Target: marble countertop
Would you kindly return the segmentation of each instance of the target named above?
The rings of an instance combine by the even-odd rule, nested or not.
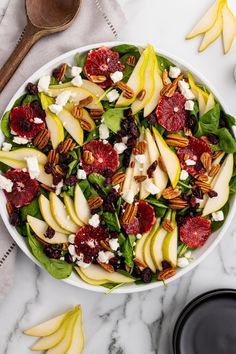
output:
[[[85,339],[85,349],[84,354],[93,354],[97,353],[108,354],[172,354],[171,342],[173,326],[178,315],[185,304],[200,293],[216,288],[229,288],[235,286],[236,274],[236,225],[232,225],[220,244],[205,261],[192,271],[179,280],[163,288],[137,294],[121,295],[107,295],[94,293],[75,288],[53,279],[47,273],[36,266],[19,250],[16,262],[14,286],[0,307],[0,354],[26,354],[33,353],[28,349],[35,339],[23,335],[22,330],[64,311],[78,303],[82,304],[83,312]],[[145,42],[149,41],[189,62],[205,75],[216,87],[228,106],[229,112],[236,115],[235,99],[236,95],[236,84],[232,76],[233,67],[236,62],[236,42],[229,55],[223,56],[220,40],[203,54],[197,54],[198,39],[188,42],[183,39],[186,34],[202,11],[209,6],[210,0],[189,1],[157,0],[146,0],[119,0],[128,18],[128,23],[120,35],[119,40],[129,40]],[[4,4],[7,0],[0,0],[0,8]]]

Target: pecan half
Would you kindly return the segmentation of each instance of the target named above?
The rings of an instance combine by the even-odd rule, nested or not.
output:
[[[76,144],[71,138],[66,139],[64,142],[62,142],[60,143],[57,149],[59,153],[63,153],[64,154],[68,152],[69,151],[71,151],[75,148]]]
[[[183,79],[183,74],[182,74],[177,78],[173,81],[173,82],[166,85],[165,85],[161,91],[161,95],[163,95],[167,97],[172,97],[176,91],[177,90],[178,82],[179,81]]]
[[[212,159],[211,155],[207,152],[205,152],[201,155],[200,159],[203,165],[206,170],[207,171],[209,172],[211,168],[212,163]]]
[[[115,85],[117,87],[123,91],[122,95],[124,95],[122,96],[128,99],[130,99],[134,97],[134,93],[133,89],[128,86],[128,85],[123,82],[119,81],[120,82],[116,82]]]
[[[74,117],[77,118],[82,118],[83,116],[83,108],[79,107],[78,105],[74,105],[71,112]]]
[[[98,118],[102,116],[104,112],[104,110],[100,109],[91,109],[90,112],[90,116],[96,118]]]
[[[105,270],[110,273],[113,273],[115,271],[113,266],[110,264],[108,264],[100,262],[98,258],[97,259],[96,258],[97,262],[99,265],[100,266]]]
[[[92,103],[93,99],[94,98],[90,95],[85,98],[79,101],[78,106],[81,108],[85,107],[91,103]]]
[[[162,80],[164,85],[168,85],[171,84],[171,81],[169,77],[167,69],[164,69],[162,73]]]
[[[97,83],[102,83],[106,81],[107,80],[106,76],[102,75],[90,75],[90,78],[92,82]]]
[[[39,186],[46,190],[50,192],[55,192],[55,188],[49,186],[44,184],[42,184]]]
[[[196,186],[200,187],[201,190],[205,193],[207,193],[211,191],[212,189],[210,184],[206,182],[197,180],[196,179],[195,184]]]
[[[136,62],[136,60],[135,56],[131,55],[129,55],[126,60],[126,64],[130,65],[131,66],[135,66]]]
[[[172,146],[179,147],[185,147],[189,145],[189,141],[188,138],[186,138],[180,135],[176,134],[168,134],[167,137],[167,139],[165,140],[167,144]]]
[[[137,99],[141,101],[145,98],[146,94],[146,90],[144,89],[140,91],[136,97]]]
[[[147,178],[147,176],[143,175],[136,175],[135,177],[134,175],[134,180],[138,183],[140,183],[146,180]]]
[[[213,160],[220,156],[222,153],[223,152],[219,150],[214,152],[213,153],[212,158]]]
[[[83,119],[79,119],[80,125],[83,130],[87,131],[91,131],[92,127],[91,125],[87,120]]]
[[[94,196],[88,199],[88,204],[91,210],[99,208],[103,203],[103,199],[99,196]]]
[[[57,149],[53,149],[49,151],[48,156],[48,162],[51,164],[58,164],[59,162],[59,153],[55,150]]]
[[[188,207],[188,202],[183,200],[183,199],[178,197],[176,198],[175,198],[171,200],[170,199],[169,208],[171,209],[180,210],[186,207],[187,205]]]
[[[45,130],[41,130],[36,136],[33,141],[35,146],[40,150],[43,150],[45,148],[49,141],[50,137],[49,131],[46,128]]]
[[[171,267],[169,268],[167,268],[159,272],[157,279],[161,281],[165,280],[169,278],[170,278],[176,274],[176,269]]]
[[[136,155],[137,154],[144,154],[147,148],[147,143],[144,139],[143,141],[138,142],[135,148]]]
[[[219,165],[221,164],[215,164],[217,165],[212,165],[211,170],[210,168],[209,175],[210,177],[214,177],[219,171],[221,166]]]
[[[127,224],[131,223],[136,215],[138,210],[138,206],[133,203],[134,204],[129,204],[127,203],[125,210],[122,216],[122,223],[127,225]]]
[[[59,166],[61,165],[56,164],[58,165],[53,165],[52,167],[52,171],[53,175],[57,175],[64,176],[65,174],[65,173],[61,167]]]
[[[113,175],[112,178],[112,186],[113,186],[123,183],[125,180],[126,175],[121,171],[119,171]]]
[[[207,137],[206,136],[202,136],[199,138],[209,145],[210,143]]]
[[[208,181],[208,176],[204,174],[194,174],[194,176],[197,180],[205,182]]]
[[[91,152],[87,150],[86,149],[83,153],[83,158],[84,162],[88,164],[92,164],[94,161],[94,157],[92,153],[93,152]]]
[[[14,211],[14,207],[12,203],[9,201],[6,203],[6,208],[9,216],[11,216],[12,215]]]
[[[163,198],[167,199],[168,200],[174,199],[175,198],[181,195],[181,191],[177,188],[173,189],[171,186],[163,190],[162,194]]]
[[[61,66],[53,70],[53,76],[59,81],[60,81],[64,78],[66,71],[68,67],[69,66],[65,63],[64,62]]]
[[[167,232],[172,232],[174,229],[173,224],[170,220],[166,219],[164,219],[161,225],[163,229],[164,228]]]
[[[112,250],[109,244],[106,240],[101,240],[100,243],[101,247],[105,249],[107,251],[113,252],[112,251]]]
[[[139,267],[143,268],[147,268],[146,262],[145,264],[141,259],[140,259],[137,257],[136,256],[133,260],[135,264]]]

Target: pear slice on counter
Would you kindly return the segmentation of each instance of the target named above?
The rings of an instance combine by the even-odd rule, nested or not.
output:
[[[82,310],[80,305],[79,308],[79,314],[75,323],[72,335],[72,339],[70,347],[68,349],[66,354],[80,354],[83,352],[84,346],[83,323],[82,325]]]
[[[223,8],[222,14],[223,16],[223,39],[224,49],[225,55],[229,51],[232,45],[234,39],[236,35],[236,18],[235,16],[230,9],[227,2]]]
[[[64,313],[40,324],[28,329],[24,331],[24,335],[25,334],[29,336],[41,337],[48,336],[56,332],[62,323],[65,318],[67,314],[68,313]]]
[[[68,238],[66,234],[64,233],[55,232],[54,236],[51,239],[44,236],[49,225],[45,222],[42,220],[29,215],[27,217],[27,221],[33,231],[37,236],[43,243],[52,244],[57,244],[64,243],[68,242]]]

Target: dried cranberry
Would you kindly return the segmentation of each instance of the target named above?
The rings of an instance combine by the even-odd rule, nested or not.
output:
[[[203,164],[199,161],[197,161],[195,165],[195,167],[196,171],[200,171],[204,169],[204,168]]]
[[[111,169],[107,168],[105,170],[104,168],[103,175],[103,176],[107,178],[108,177],[112,177],[113,173],[113,171]]]
[[[196,207],[198,203],[197,204],[196,199],[194,196],[190,198],[190,204],[192,208],[196,208]]]
[[[118,143],[122,142],[122,137],[124,136],[120,130],[116,135],[115,138],[116,142]]]
[[[112,179],[111,177],[107,177],[104,182],[104,186],[108,186],[110,183],[111,185]]]
[[[139,129],[134,120],[135,119],[130,119],[129,128],[129,132],[132,137],[134,137],[138,138],[140,134]]]
[[[51,165],[48,161],[44,166],[44,169],[47,174],[50,174],[52,171],[52,163]]]
[[[115,270],[118,269],[119,269],[120,265],[120,260],[116,257],[114,257],[110,259],[109,262],[114,268]]]
[[[46,246],[44,249],[44,253],[48,256],[46,257],[52,258],[53,250],[51,247],[52,246]]]
[[[191,197],[191,195],[189,194],[185,194],[187,193],[183,194],[183,198],[185,201],[189,201]]]
[[[135,265],[133,269],[132,275],[135,277],[140,278],[142,276],[142,272],[140,268],[139,267]]]
[[[76,176],[71,176],[65,179],[65,184],[68,186],[72,186],[76,184],[78,179],[77,178]]]
[[[171,267],[170,263],[165,260],[164,260],[161,262],[163,270],[167,269]]]
[[[130,147],[134,148],[136,146],[137,140],[137,139],[133,137],[129,137],[127,141],[127,146]]]
[[[32,101],[30,105],[35,112],[39,118],[45,118],[46,116],[45,112],[42,107],[39,101]]]
[[[61,154],[60,157],[60,161],[65,164],[67,165],[68,164],[71,162],[72,162],[73,158],[70,154]]]
[[[55,185],[59,184],[62,179],[62,176],[58,174],[54,174],[53,177],[53,184]]]
[[[19,226],[20,224],[20,217],[19,212],[16,208],[16,210],[14,210],[12,214],[11,214],[9,218],[11,225],[15,226]]]
[[[55,259],[59,259],[61,256],[61,251],[59,250],[53,250],[53,252],[51,258]]]
[[[48,227],[44,235],[46,238],[52,239],[53,238],[55,234],[55,230],[53,229],[49,226]]]
[[[132,151],[132,148],[128,148],[124,151],[123,158],[123,165],[126,169],[127,168],[129,167],[130,159]]]
[[[153,125],[157,122],[156,115],[157,114],[153,113],[151,114],[147,117],[148,121],[149,124],[152,125]]]
[[[70,253],[69,252],[65,254],[65,261],[70,264],[74,263],[73,262],[73,259]]]
[[[156,159],[148,168],[147,170],[147,174],[149,178],[152,178],[153,174],[153,173],[156,169],[158,163]]]
[[[83,262],[88,264],[92,262],[92,260],[93,256],[89,255],[84,255],[83,260]]]
[[[55,68],[52,72],[52,76],[56,79],[58,80],[59,74],[60,76],[61,67],[57,67],[59,68]]]
[[[211,198],[219,196],[218,195],[218,193],[216,191],[212,190],[208,192],[208,196]]]
[[[182,226],[185,222],[185,217],[181,216],[182,215],[177,215],[176,217],[176,221],[178,226]]]
[[[203,199],[203,191],[199,188],[198,187],[193,189],[192,188],[192,193],[195,197],[199,199]]]
[[[127,119],[123,119],[121,122],[121,129],[126,131],[127,133],[129,126],[129,120]]]
[[[209,133],[207,136],[208,139],[210,143],[214,144],[212,145],[216,145],[218,144],[220,140],[218,136],[212,133]]]
[[[142,272],[142,280],[146,283],[147,283],[151,282],[152,278],[152,272],[150,268],[145,268]]]
[[[195,118],[193,116],[189,116],[186,121],[186,124],[185,124],[187,128],[191,128],[190,129],[194,127],[196,123],[196,122]]]
[[[37,95],[38,93],[38,89],[37,85],[30,82],[29,82],[26,87],[26,90],[28,94],[33,95]]]

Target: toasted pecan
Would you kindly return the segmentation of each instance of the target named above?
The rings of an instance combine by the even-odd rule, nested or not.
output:
[[[147,267],[146,263],[141,260],[141,259],[137,257],[136,256],[133,260],[136,266],[137,265],[139,267],[143,268],[147,268]]]
[[[138,183],[140,183],[146,180],[147,178],[147,176],[145,175],[136,175],[135,177],[134,175],[134,180]]]
[[[83,153],[83,159],[85,163],[89,164],[93,164],[94,160],[94,156],[93,156],[92,152],[91,152],[87,150],[86,149]]]
[[[59,162],[59,154],[56,149],[51,149],[48,154],[48,162],[51,164],[58,164]]]
[[[219,165],[221,164],[215,164],[214,166],[213,164],[209,172],[209,176],[212,177],[216,176],[219,171],[221,166]]]
[[[126,60],[126,64],[130,65],[131,66],[135,66],[136,62],[136,60],[135,56],[131,55],[129,55]]]
[[[43,150],[46,146],[48,144],[50,137],[49,131],[46,129],[44,129],[39,132],[34,139],[34,144],[39,150]]]
[[[182,199],[182,198],[177,197],[177,198],[172,199],[169,204],[169,208],[172,209],[180,210],[186,207],[187,205],[188,207],[188,202]]]
[[[90,75],[90,78],[92,82],[97,83],[102,83],[106,81],[107,79],[107,77],[103,75]]]
[[[167,144],[172,146],[179,147],[185,147],[189,145],[189,141],[188,138],[184,137],[180,135],[171,133],[167,135],[167,139],[165,140]]]
[[[132,222],[136,215],[138,210],[138,206],[134,203],[130,204],[127,203],[126,207],[125,208],[124,212],[122,216],[122,223],[126,225],[132,223]]]
[[[163,190],[162,195],[163,198],[169,200],[173,199],[181,195],[181,191],[177,188],[174,189],[170,186]]]
[[[173,224],[170,220],[166,219],[164,219],[161,225],[163,229],[164,228],[167,232],[172,232],[174,229]]]
[[[161,281],[165,280],[169,278],[170,278],[176,274],[176,269],[171,267],[169,268],[167,268],[159,272],[157,279]]]
[[[91,103],[92,103],[93,99],[94,98],[90,95],[85,98],[79,101],[78,106],[78,107],[82,108],[85,107]]]
[[[211,168],[212,164],[212,156],[207,152],[203,152],[201,155],[200,159],[203,165],[206,170],[207,171],[209,172]]]
[[[113,266],[110,264],[100,262],[98,258],[97,259],[96,258],[97,262],[99,265],[100,266],[105,270],[110,273],[113,273],[115,271]]]
[[[112,186],[113,186],[123,183],[125,180],[126,174],[121,171],[119,171],[115,173],[112,177]]]
[[[122,90],[123,92],[122,94],[124,98],[130,99],[134,97],[134,92],[132,88],[131,88],[126,84],[123,82],[119,81],[115,83],[115,86]]]
[[[94,196],[88,199],[88,204],[91,210],[99,208],[103,203],[103,199],[99,196]]]

